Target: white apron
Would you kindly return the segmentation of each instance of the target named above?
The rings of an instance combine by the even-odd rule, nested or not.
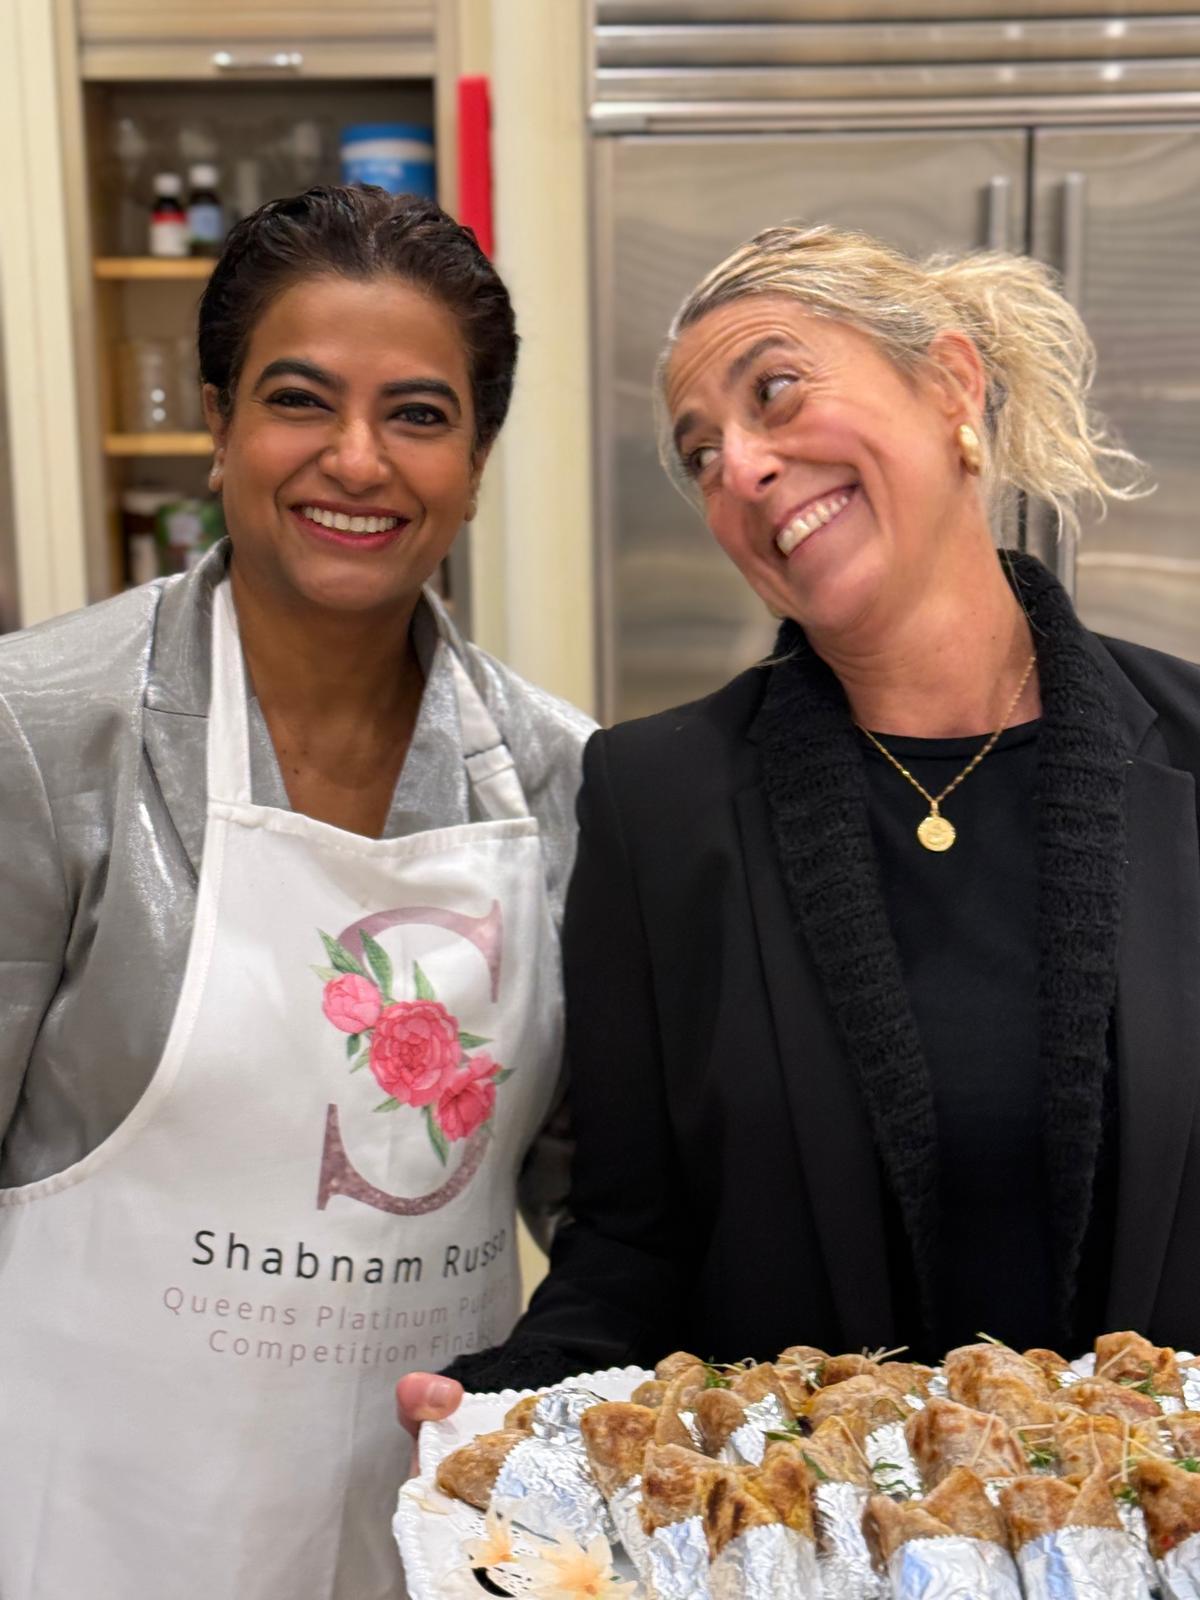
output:
[[[5,1600],[391,1600],[404,1593],[389,1525],[409,1449],[392,1401],[396,1378],[503,1339],[519,1310],[513,1178],[550,1104],[561,1042],[559,970],[536,821],[529,817],[509,753],[461,666],[454,660],[471,789],[485,821],[394,840],[371,840],[250,800],[246,702],[235,614],[227,582],[215,593],[206,834],[192,940],[177,1009],[160,1064],[141,1102],[108,1140],[65,1173],[0,1194],[0,1595]],[[155,972],[129,973],[129,983],[156,983]]]

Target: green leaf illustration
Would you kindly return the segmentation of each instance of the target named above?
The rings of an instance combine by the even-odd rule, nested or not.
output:
[[[356,1072],[369,1064],[370,1053],[369,1048],[364,1049],[361,1055],[354,1061],[349,1069],[351,1073]]]
[[[348,1059],[353,1059],[359,1048],[362,1036],[361,1032],[353,1034],[347,1036],[346,1043],[346,1052]]]
[[[475,1049],[488,1044],[492,1041],[487,1037],[479,1036],[461,1029],[458,1036],[460,1044],[464,1050]]]
[[[342,975],[337,970],[331,967],[313,965],[312,970],[324,984],[333,981]]]
[[[353,974],[368,977],[363,967],[346,949],[338,940],[334,939],[319,929],[318,931],[333,966],[339,974]]]
[[[417,998],[423,1000],[436,1000],[435,991],[418,963],[414,960],[413,967],[414,985]]]
[[[393,969],[391,961],[386,952],[372,936],[364,931],[360,935],[364,953],[382,993],[385,1003],[391,1003],[392,997]]]
[[[512,1076],[516,1069],[501,1068],[494,1076],[492,1081],[498,1085],[503,1083]]]
[[[402,1103],[395,1098],[390,1096],[374,1108],[375,1111],[387,1111],[397,1109]]]
[[[424,1116],[431,1143],[443,1166],[447,1165],[449,1150],[448,1143],[443,1132],[434,1119],[432,1107],[427,1105],[424,1109]]]

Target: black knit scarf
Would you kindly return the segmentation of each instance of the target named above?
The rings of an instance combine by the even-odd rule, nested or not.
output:
[[[841,685],[792,621],[783,623],[756,723],[765,792],[782,875],[798,936],[809,946],[869,1116],[887,1180],[899,1206],[910,1242],[927,1333],[935,1326],[938,1158],[932,1086],[886,911],[868,819],[866,781],[861,747]],[[1042,704],[1036,797],[1039,983],[1038,1012],[1043,1094],[1043,1136],[1062,1337],[1068,1334],[1101,1137],[1107,1030],[1114,1001],[1126,834],[1124,791],[1127,755],[1120,738],[1115,705],[1064,590],[1038,561],[1024,554],[1003,552],[1006,572],[1031,621],[1037,652]]]

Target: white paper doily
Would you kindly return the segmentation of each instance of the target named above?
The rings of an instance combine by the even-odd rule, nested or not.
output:
[[[482,1433],[499,1429],[510,1406],[534,1390],[506,1390],[497,1394],[467,1395],[454,1415],[444,1421],[422,1424],[419,1437],[420,1474],[401,1488],[392,1527],[404,1565],[410,1600],[459,1600],[471,1590],[450,1576],[464,1567],[463,1542],[484,1534],[483,1513],[441,1494],[433,1483],[438,1465],[452,1451]],[[568,1380],[570,1386],[589,1388],[604,1399],[627,1400],[638,1386],[654,1375],[640,1368],[630,1367],[587,1374]],[[635,1576],[621,1551],[613,1564],[622,1576]],[[479,1600],[486,1600],[490,1591],[478,1585]],[[522,1547],[518,1529],[516,1543]]]

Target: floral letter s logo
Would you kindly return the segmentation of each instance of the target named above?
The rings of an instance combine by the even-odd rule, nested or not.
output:
[[[391,960],[380,944],[365,929],[360,935],[366,967],[338,940],[320,932],[330,964],[314,969],[325,985],[321,1007],[327,1019],[345,1035],[351,1073],[367,1067],[386,1096],[375,1110],[387,1113],[408,1106],[422,1114],[431,1144],[443,1166],[447,1163],[450,1145],[488,1126],[495,1110],[496,1088],[512,1075],[481,1048],[490,1041],[461,1029],[457,1020],[438,999],[425,973],[414,960],[412,971],[414,999],[396,1000],[393,995],[394,974]]]

